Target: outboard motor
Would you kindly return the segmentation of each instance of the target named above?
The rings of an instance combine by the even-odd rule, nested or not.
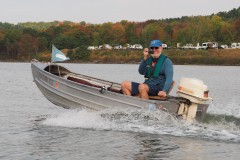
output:
[[[193,122],[196,116],[199,105],[200,107],[202,104],[206,104],[206,102],[213,99],[208,96],[209,91],[207,86],[200,80],[192,78],[182,78],[178,87],[177,93],[179,96],[180,97],[184,98],[190,101],[190,103],[181,103],[179,108],[178,111],[178,116],[182,116],[183,119],[185,119],[190,122]]]

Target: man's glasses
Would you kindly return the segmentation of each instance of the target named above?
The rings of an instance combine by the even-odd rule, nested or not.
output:
[[[149,47],[153,50],[154,49],[159,49],[159,47]]]

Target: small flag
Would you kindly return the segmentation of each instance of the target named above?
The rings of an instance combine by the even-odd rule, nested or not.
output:
[[[69,60],[69,57],[66,57],[63,52],[62,52],[59,50],[53,45],[52,46],[52,60],[50,61],[55,62],[61,62],[67,60]]]

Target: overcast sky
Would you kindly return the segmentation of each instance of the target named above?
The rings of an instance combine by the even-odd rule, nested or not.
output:
[[[7,22],[15,24],[19,22],[26,22],[30,21],[34,22],[38,22],[42,21],[47,22],[58,20],[56,21],[61,21],[65,20],[75,22],[79,22],[83,21],[90,23],[118,22],[122,20],[134,21],[136,22],[145,21],[149,19],[156,19],[175,18],[185,16],[206,15],[210,15],[213,13],[217,13],[221,11],[227,11],[231,10],[240,6],[240,0],[0,0],[0,22]]]

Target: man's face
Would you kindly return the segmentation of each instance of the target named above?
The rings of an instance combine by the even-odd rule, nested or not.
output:
[[[153,51],[152,57],[154,58],[158,58],[160,55],[162,51],[162,46],[158,46],[160,47],[151,47],[151,48]]]

